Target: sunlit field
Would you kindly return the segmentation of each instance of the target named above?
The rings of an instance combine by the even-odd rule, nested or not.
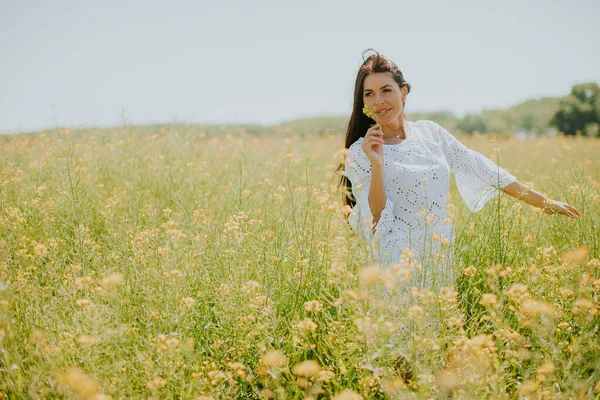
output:
[[[557,138],[526,141],[488,136],[458,137],[463,143],[491,158],[532,188],[577,207],[583,215],[580,219],[547,215],[507,195],[499,196],[478,213],[470,214],[453,185],[447,210],[455,228],[455,287],[410,290],[412,270],[418,267],[408,253],[401,263],[383,271],[371,262],[368,247],[353,235],[344,218],[345,209],[333,173],[343,156],[343,133],[314,136],[283,132],[255,136],[230,130],[202,133],[202,127],[173,126],[160,129],[126,127],[102,131],[60,131],[0,137],[0,399],[131,399],[333,399],[526,398],[530,399],[599,398],[600,386],[600,139]],[[411,380],[397,361],[401,352],[413,371]]]

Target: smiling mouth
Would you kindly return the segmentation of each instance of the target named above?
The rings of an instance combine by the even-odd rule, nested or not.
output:
[[[388,113],[391,109],[386,109],[388,110],[377,111],[376,113],[378,116],[382,116]]]

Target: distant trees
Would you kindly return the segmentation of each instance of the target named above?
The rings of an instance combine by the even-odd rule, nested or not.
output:
[[[573,85],[570,95],[565,97],[560,100],[560,107],[550,122],[566,135],[575,135],[579,133],[586,136],[600,136],[599,126],[600,122],[600,88],[596,82]]]
[[[456,128],[464,132],[468,133],[472,133],[476,131],[482,133],[486,133],[488,129],[481,114],[467,114],[457,123]]]
[[[424,120],[429,120],[434,121],[449,131],[453,133],[456,129],[456,125],[460,119],[450,111],[440,111],[420,112],[416,112],[408,111],[407,116],[408,119],[413,121]]]
[[[476,131],[483,133],[487,133],[512,134],[523,130],[540,134],[544,133],[551,127],[550,123],[555,114],[559,110],[560,98],[548,97],[531,99],[505,109],[490,109],[484,110],[480,113],[473,113],[467,114],[461,119],[457,119],[455,125],[456,129],[469,133]]]
[[[479,132],[481,133],[514,134],[518,132],[525,131],[535,134],[546,134],[557,129],[567,135],[574,135],[579,131],[584,135],[600,137],[600,89],[598,83],[586,83],[573,86],[571,93],[564,97],[545,97],[527,100],[505,109],[487,109],[477,113],[469,113],[460,118],[448,111],[414,112],[408,111],[407,119],[415,121],[420,120],[433,120],[452,133],[458,130],[467,133]],[[299,119],[281,123],[274,127],[256,127],[256,131],[281,134],[288,132],[294,132],[303,135],[322,135],[332,132],[345,132],[348,122],[348,116],[323,117]],[[247,132],[253,133],[254,129],[248,127]]]

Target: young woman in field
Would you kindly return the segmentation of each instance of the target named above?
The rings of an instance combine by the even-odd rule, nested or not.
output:
[[[444,286],[452,284],[452,225],[446,214],[446,202],[449,190],[450,173],[454,172],[458,190],[471,211],[476,212],[502,191],[550,214],[558,213],[571,217],[580,217],[579,211],[566,203],[548,199],[540,193],[525,186],[512,175],[481,154],[466,147],[447,131],[434,122],[425,120],[413,122],[405,119],[405,102],[411,88],[397,65],[374,51],[364,61],[358,72],[355,84],[354,104],[345,139],[346,159],[339,169],[345,169],[340,184],[346,187],[345,203],[352,208],[348,220],[351,227],[364,239],[374,245],[374,261],[388,266],[399,261],[404,250],[411,248],[415,253],[413,259],[425,266],[413,279],[412,286],[430,287],[434,284]]]

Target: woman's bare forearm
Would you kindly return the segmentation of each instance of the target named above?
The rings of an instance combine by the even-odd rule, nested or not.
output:
[[[516,181],[504,187],[503,191],[508,194],[516,198],[521,200],[530,205],[539,208],[545,208],[551,200],[539,192],[529,188],[520,182]]]
[[[510,195],[523,201],[530,205],[537,207],[549,214],[561,214],[573,218],[577,218],[581,216],[581,213],[574,207],[567,203],[560,201],[555,201],[532,189],[530,189],[519,181],[516,181],[504,187],[503,191]]]
[[[380,220],[381,213],[385,206],[387,200],[384,185],[383,167],[378,164],[372,164],[371,173],[371,180],[369,193],[368,197],[370,209],[373,216],[373,221],[375,224]]]

